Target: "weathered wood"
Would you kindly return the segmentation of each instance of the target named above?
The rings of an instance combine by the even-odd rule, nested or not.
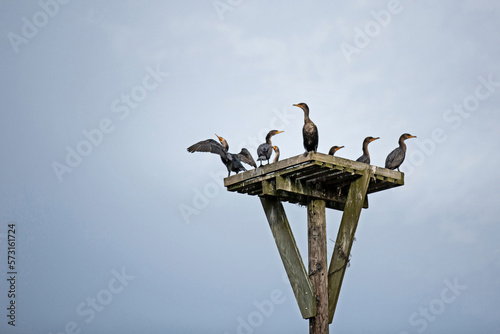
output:
[[[307,273],[287,219],[283,206],[277,198],[273,197],[261,197],[261,202],[265,212],[279,252],[302,315],[304,319],[313,317],[316,313],[316,302],[311,282]]]
[[[316,302],[316,315],[309,319],[309,334],[328,334],[329,329],[328,314],[328,288],[327,259],[326,227],[325,206],[325,201],[322,200],[310,199],[308,205],[307,211],[308,215],[308,242],[309,264],[309,275],[314,291]]]
[[[228,186],[247,180],[261,176],[288,168],[297,165],[308,162],[312,160],[309,156],[305,156],[303,154],[286,159],[277,162],[252,169],[245,172],[233,175],[224,179],[224,186],[228,187]]]
[[[300,163],[299,165],[282,169],[265,174],[250,178],[240,182],[234,183],[232,181],[228,181],[229,178],[231,178],[248,173],[249,172],[245,172],[240,174],[234,175],[224,179],[225,186],[227,187],[229,191],[233,191],[239,188],[244,187],[267,180],[276,176],[276,175],[280,175],[291,174],[297,171],[301,171],[307,169],[308,167],[312,167],[317,168],[316,164],[312,162],[306,163]],[[266,166],[258,168],[268,167]]]
[[[262,189],[262,183],[281,176],[290,180],[302,182],[306,186],[301,188],[324,189],[330,189],[333,195],[333,190],[347,186],[357,178],[361,176],[363,170],[370,167],[374,176],[369,185],[368,193],[376,192],[390,188],[404,185],[404,174],[399,172],[365,164],[350,160],[323,154],[310,152],[306,157],[303,154],[228,177],[224,179],[224,184],[228,190],[253,195],[259,194]],[[335,198],[321,198],[330,203],[337,201],[343,205],[326,205],[330,208],[338,208],[342,210],[346,195]],[[297,202],[303,205],[307,205],[308,195],[301,191],[300,196],[306,201],[297,201],[297,197],[287,195],[285,201]],[[275,189],[275,196],[281,196],[286,190],[284,189]]]
[[[340,225],[333,253],[328,272],[329,319],[329,323],[333,322],[333,317],[338,300],[343,279],[349,260],[350,253],[361,211],[365,198],[372,173],[372,169],[364,169],[362,177],[351,183]]]
[[[337,169],[342,168],[347,172],[356,172],[362,174],[359,171],[366,168],[366,164],[355,161],[321,153],[314,153],[310,152],[306,157],[303,154],[289,158],[267,165],[225,178],[224,183],[226,187],[249,179],[275,172],[297,165],[308,162],[323,163],[326,165],[324,166],[331,165],[336,166]],[[379,175],[399,181],[403,181],[401,179],[402,173],[397,171],[375,166],[369,166],[374,169],[374,174]]]
[[[368,207],[367,194],[404,185],[404,173],[324,154],[309,152],[309,154],[296,156],[225,178],[224,183],[228,190],[251,195],[259,195],[278,249],[302,315],[306,319],[310,319],[310,333],[328,333],[328,325],[333,319],[360,214],[362,207]],[[281,202],[296,203],[308,206],[309,246],[309,277],[306,270],[296,244]],[[330,265],[327,271],[325,207],[344,211]]]
[[[347,198],[347,192],[341,191],[335,187],[324,187],[320,184],[313,185],[298,181],[297,179],[292,179],[288,177],[279,176],[261,182],[261,191],[260,195],[267,196],[277,196],[282,201],[293,203],[302,203],[307,202],[309,198],[324,200],[327,208],[339,210],[343,211]],[[366,197],[362,208],[368,208],[368,198]],[[258,192],[257,191],[254,193],[248,192],[251,196]]]
[[[276,176],[276,190],[281,190],[302,195],[312,197],[318,199],[336,201],[345,203],[346,199],[346,196],[338,195],[336,189],[328,188],[323,188],[316,184],[316,188],[311,185],[306,185],[305,183],[298,180],[297,179],[293,180],[291,178],[287,177]]]

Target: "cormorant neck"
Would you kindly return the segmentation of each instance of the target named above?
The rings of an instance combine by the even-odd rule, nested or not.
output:
[[[279,159],[280,153],[278,149],[276,152],[275,150],[275,155],[274,162],[277,162]]]
[[[363,146],[362,150],[364,154],[365,155],[369,156],[368,146],[369,142],[368,141],[364,141],[366,142],[363,142]]]
[[[399,140],[399,144],[400,148],[402,148],[405,152],[406,150],[405,137],[404,139],[402,136]]]
[[[307,106],[303,108],[304,114],[304,118],[305,122],[306,122],[310,121],[309,114],[309,109]]]
[[[266,143],[270,145],[272,145],[271,139],[272,135],[271,133],[268,133],[265,139],[266,139]]]

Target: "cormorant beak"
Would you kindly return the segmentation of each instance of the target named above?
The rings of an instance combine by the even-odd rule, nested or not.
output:
[[[300,107],[298,104],[293,104],[293,106]]]
[[[283,133],[285,131],[277,131],[276,134]]]
[[[372,138],[370,141],[370,142],[381,138],[379,137],[375,137],[377,138]]]
[[[417,136],[410,135],[409,139],[410,138],[417,138]]]
[[[219,140],[220,141],[222,142],[223,138],[219,136],[216,134],[215,134]]]
[[[337,151],[342,148],[344,148],[344,146],[341,146],[337,148],[336,151]]]

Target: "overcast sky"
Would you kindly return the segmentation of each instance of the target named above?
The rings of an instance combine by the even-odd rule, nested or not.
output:
[[[402,169],[405,173],[405,186],[370,195],[370,208],[362,212],[331,333],[500,333],[499,163],[500,125],[500,3],[496,1],[439,1],[409,0],[329,2],[232,0],[184,1],[131,0],[123,1],[4,1],[0,12],[1,50],[0,195],[0,333],[220,333],[308,333],[308,321],[302,319],[258,198],[225,191],[222,182],[227,173],[218,156],[206,153],[187,154],[186,147],[219,134],[228,140],[231,153],[247,147],[256,159],[256,148],[271,128],[286,131],[273,138],[284,159],[303,153],[301,133],[303,112],[291,104],[306,102],[320,133],[319,152],[327,152],[332,145],[345,145],[336,155],[355,160],[367,135],[382,138],[370,144],[372,164],[381,166],[403,132],[418,136],[407,141],[408,155]],[[16,224],[15,327],[9,324],[10,286],[7,262],[8,224]],[[307,257],[306,208],[288,204],[284,205],[303,258]],[[327,237],[335,240],[342,212],[327,210]]]

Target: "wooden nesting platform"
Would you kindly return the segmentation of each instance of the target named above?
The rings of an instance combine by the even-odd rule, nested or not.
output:
[[[224,185],[230,191],[252,195],[258,195],[262,197],[277,197],[282,201],[308,206],[308,199],[317,199],[325,201],[326,208],[344,210],[350,184],[362,176],[366,169],[371,169],[371,176],[367,191],[368,194],[404,185],[404,174],[399,172],[358,162],[351,160],[320,153],[309,152],[307,156],[303,154],[228,177],[224,179]],[[363,208],[368,208],[367,196],[364,201]]]
[[[332,322],[337,305],[345,272],[348,265],[352,246],[361,211],[368,207],[367,194],[404,185],[404,174],[399,172],[325,154],[309,152],[274,163],[225,178],[223,183],[229,191],[259,196],[262,205],[301,313],[302,317],[309,320],[309,332],[313,334],[328,334],[328,326]],[[308,241],[308,262],[309,270],[307,271],[299,251],[284,209],[282,202],[297,203],[307,207]],[[342,217],[330,264],[327,263],[327,245],[325,208],[343,210]]]

